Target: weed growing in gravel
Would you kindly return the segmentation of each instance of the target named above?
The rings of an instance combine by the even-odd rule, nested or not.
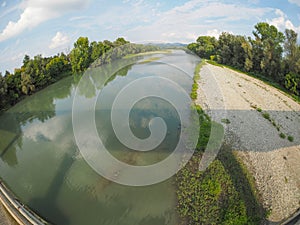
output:
[[[262,113],[262,115],[263,117],[271,122],[270,114],[266,112]]]
[[[279,136],[283,139],[287,138],[285,137],[287,136],[283,133],[279,133],[281,134]]]
[[[262,109],[258,107],[257,110],[258,112],[262,112]]]
[[[288,136],[288,140],[291,142],[295,141],[294,140],[294,137],[292,136]]]
[[[225,118],[220,120],[222,121],[221,122],[225,124],[230,124],[231,123],[229,119]]]

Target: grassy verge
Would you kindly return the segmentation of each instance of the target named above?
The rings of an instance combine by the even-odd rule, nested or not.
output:
[[[206,60],[206,62],[212,65],[221,67],[223,68],[227,68],[237,72],[245,74],[252,77],[256,78],[273,87],[283,92],[289,97],[296,101],[296,102],[300,103],[300,97],[293,94],[289,91],[277,83],[261,75],[256,74],[243,71],[233,67],[217,63],[217,62],[210,60]]]
[[[132,57],[142,56],[156,54],[167,54],[173,52],[170,50],[162,50],[158,51],[153,51],[145,52],[134,54],[129,54],[123,57],[125,59],[134,58]]]
[[[243,164],[233,152],[230,146],[223,145],[218,156],[205,171],[199,171],[199,163],[206,148],[208,142],[213,121],[209,117],[197,104],[195,106],[199,115],[200,128],[198,141],[196,151],[189,162],[176,174],[177,196],[178,201],[177,206],[177,210],[181,219],[181,225],[206,224],[260,224],[266,214],[258,199],[253,178],[248,172],[246,168]],[[195,70],[194,82],[196,83],[200,77],[199,73],[202,65],[198,64]],[[192,89],[191,98],[194,91],[197,99],[197,90]]]
[[[152,57],[147,59],[146,59],[142,61],[138,62],[138,64],[144,64],[159,60],[161,58],[159,57]]]
[[[178,211],[182,219],[182,224],[260,224],[266,213],[260,204],[256,195],[253,179],[242,164],[233,153],[229,146],[223,146],[218,157],[206,170],[202,172],[198,170],[199,162],[203,153],[198,152],[194,155],[187,165],[181,170],[177,176],[177,182],[178,188],[177,192],[178,200]]]
[[[206,64],[206,61],[204,60],[202,60],[195,68],[193,80],[194,80],[194,82],[192,86],[192,90],[190,94],[190,96],[193,100],[197,99],[198,82],[198,81],[200,78],[200,71],[202,67]]]

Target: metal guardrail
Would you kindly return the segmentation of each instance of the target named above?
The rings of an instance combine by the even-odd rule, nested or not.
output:
[[[300,207],[294,214],[293,216],[292,216],[284,222],[280,224],[283,225],[300,225]]]
[[[4,184],[0,179],[0,201],[7,210],[16,221],[18,223],[21,225],[50,225],[49,223],[44,220],[27,207],[20,203],[20,201],[14,197],[14,196]]]

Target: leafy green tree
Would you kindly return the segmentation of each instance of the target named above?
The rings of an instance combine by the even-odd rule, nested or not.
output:
[[[297,34],[295,31],[286,29],[285,32],[286,39],[284,44],[284,48],[285,56],[284,62],[286,70],[286,72],[290,72],[298,74],[300,73],[300,47],[297,43]]]
[[[113,43],[113,46],[116,47],[118,47],[129,43],[129,41],[127,41],[122,37],[117,38]]]
[[[199,36],[196,43],[192,43],[187,46],[188,49],[192,51],[198,55],[202,58],[210,59],[210,57],[216,54],[218,43],[217,39],[215,37],[207,36]]]
[[[91,61],[90,56],[90,50],[89,41],[87,37],[79,37],[75,43],[74,42],[74,47],[70,53],[70,59],[73,73],[79,73],[84,71],[89,65]]]
[[[199,44],[197,43],[191,43],[187,45],[187,48],[191,51],[197,54],[197,49],[199,46]]]
[[[50,77],[52,78],[56,78],[63,75],[70,70],[69,64],[67,60],[65,59],[64,55],[60,55],[62,56],[56,56],[50,60],[50,61],[46,66],[46,70]]]
[[[197,38],[197,42],[198,46],[196,50],[198,55],[203,58],[210,59],[210,56],[215,55],[216,53],[218,43],[215,37],[207,36],[201,36]]]
[[[22,71],[21,74],[21,87],[22,93],[24,93],[26,95],[30,94],[35,91],[35,86],[34,86],[32,77],[31,77],[29,73],[28,75],[26,72]]]
[[[24,57],[23,61],[23,65],[26,66],[26,64],[30,61],[30,57],[26,54]]]
[[[299,95],[300,83],[300,78],[299,74],[296,74],[292,72],[288,73],[285,77],[285,87],[293,93],[297,95]]]
[[[224,32],[220,35],[218,43],[219,45],[217,53],[218,54],[217,58],[218,62],[224,64],[228,65],[233,66],[233,60],[232,60],[234,57],[234,42],[235,36],[232,34],[225,32]]]
[[[106,52],[110,50],[110,49],[114,47],[113,43],[111,41],[105,40],[103,41],[104,51],[105,52]]]
[[[104,46],[102,42],[98,42],[95,41],[91,42],[90,46],[91,56],[91,62],[93,62],[101,56],[104,52],[105,51]]]
[[[0,110],[4,108],[7,103],[7,85],[6,80],[2,75],[0,71]]]
[[[282,45],[284,41],[284,37],[283,33],[278,31],[276,27],[267,23],[263,22],[255,25],[255,29],[252,34],[255,36],[255,40],[252,41],[253,48],[254,52],[253,51],[254,68],[260,72],[264,75],[269,77],[277,81],[281,81],[281,70],[282,54],[283,50]]]

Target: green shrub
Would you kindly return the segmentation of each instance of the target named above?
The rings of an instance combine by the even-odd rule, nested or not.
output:
[[[281,134],[279,136],[283,139],[287,138],[285,137],[287,136],[283,133],[279,133]]]
[[[230,124],[231,123],[229,119],[225,118],[220,120],[222,121],[221,122],[225,124]]]
[[[292,136],[288,136],[288,140],[291,142],[295,141],[294,140],[294,137]]]
[[[266,119],[270,121],[271,121],[270,114],[266,112],[265,112],[261,114],[263,115],[262,116]]]

